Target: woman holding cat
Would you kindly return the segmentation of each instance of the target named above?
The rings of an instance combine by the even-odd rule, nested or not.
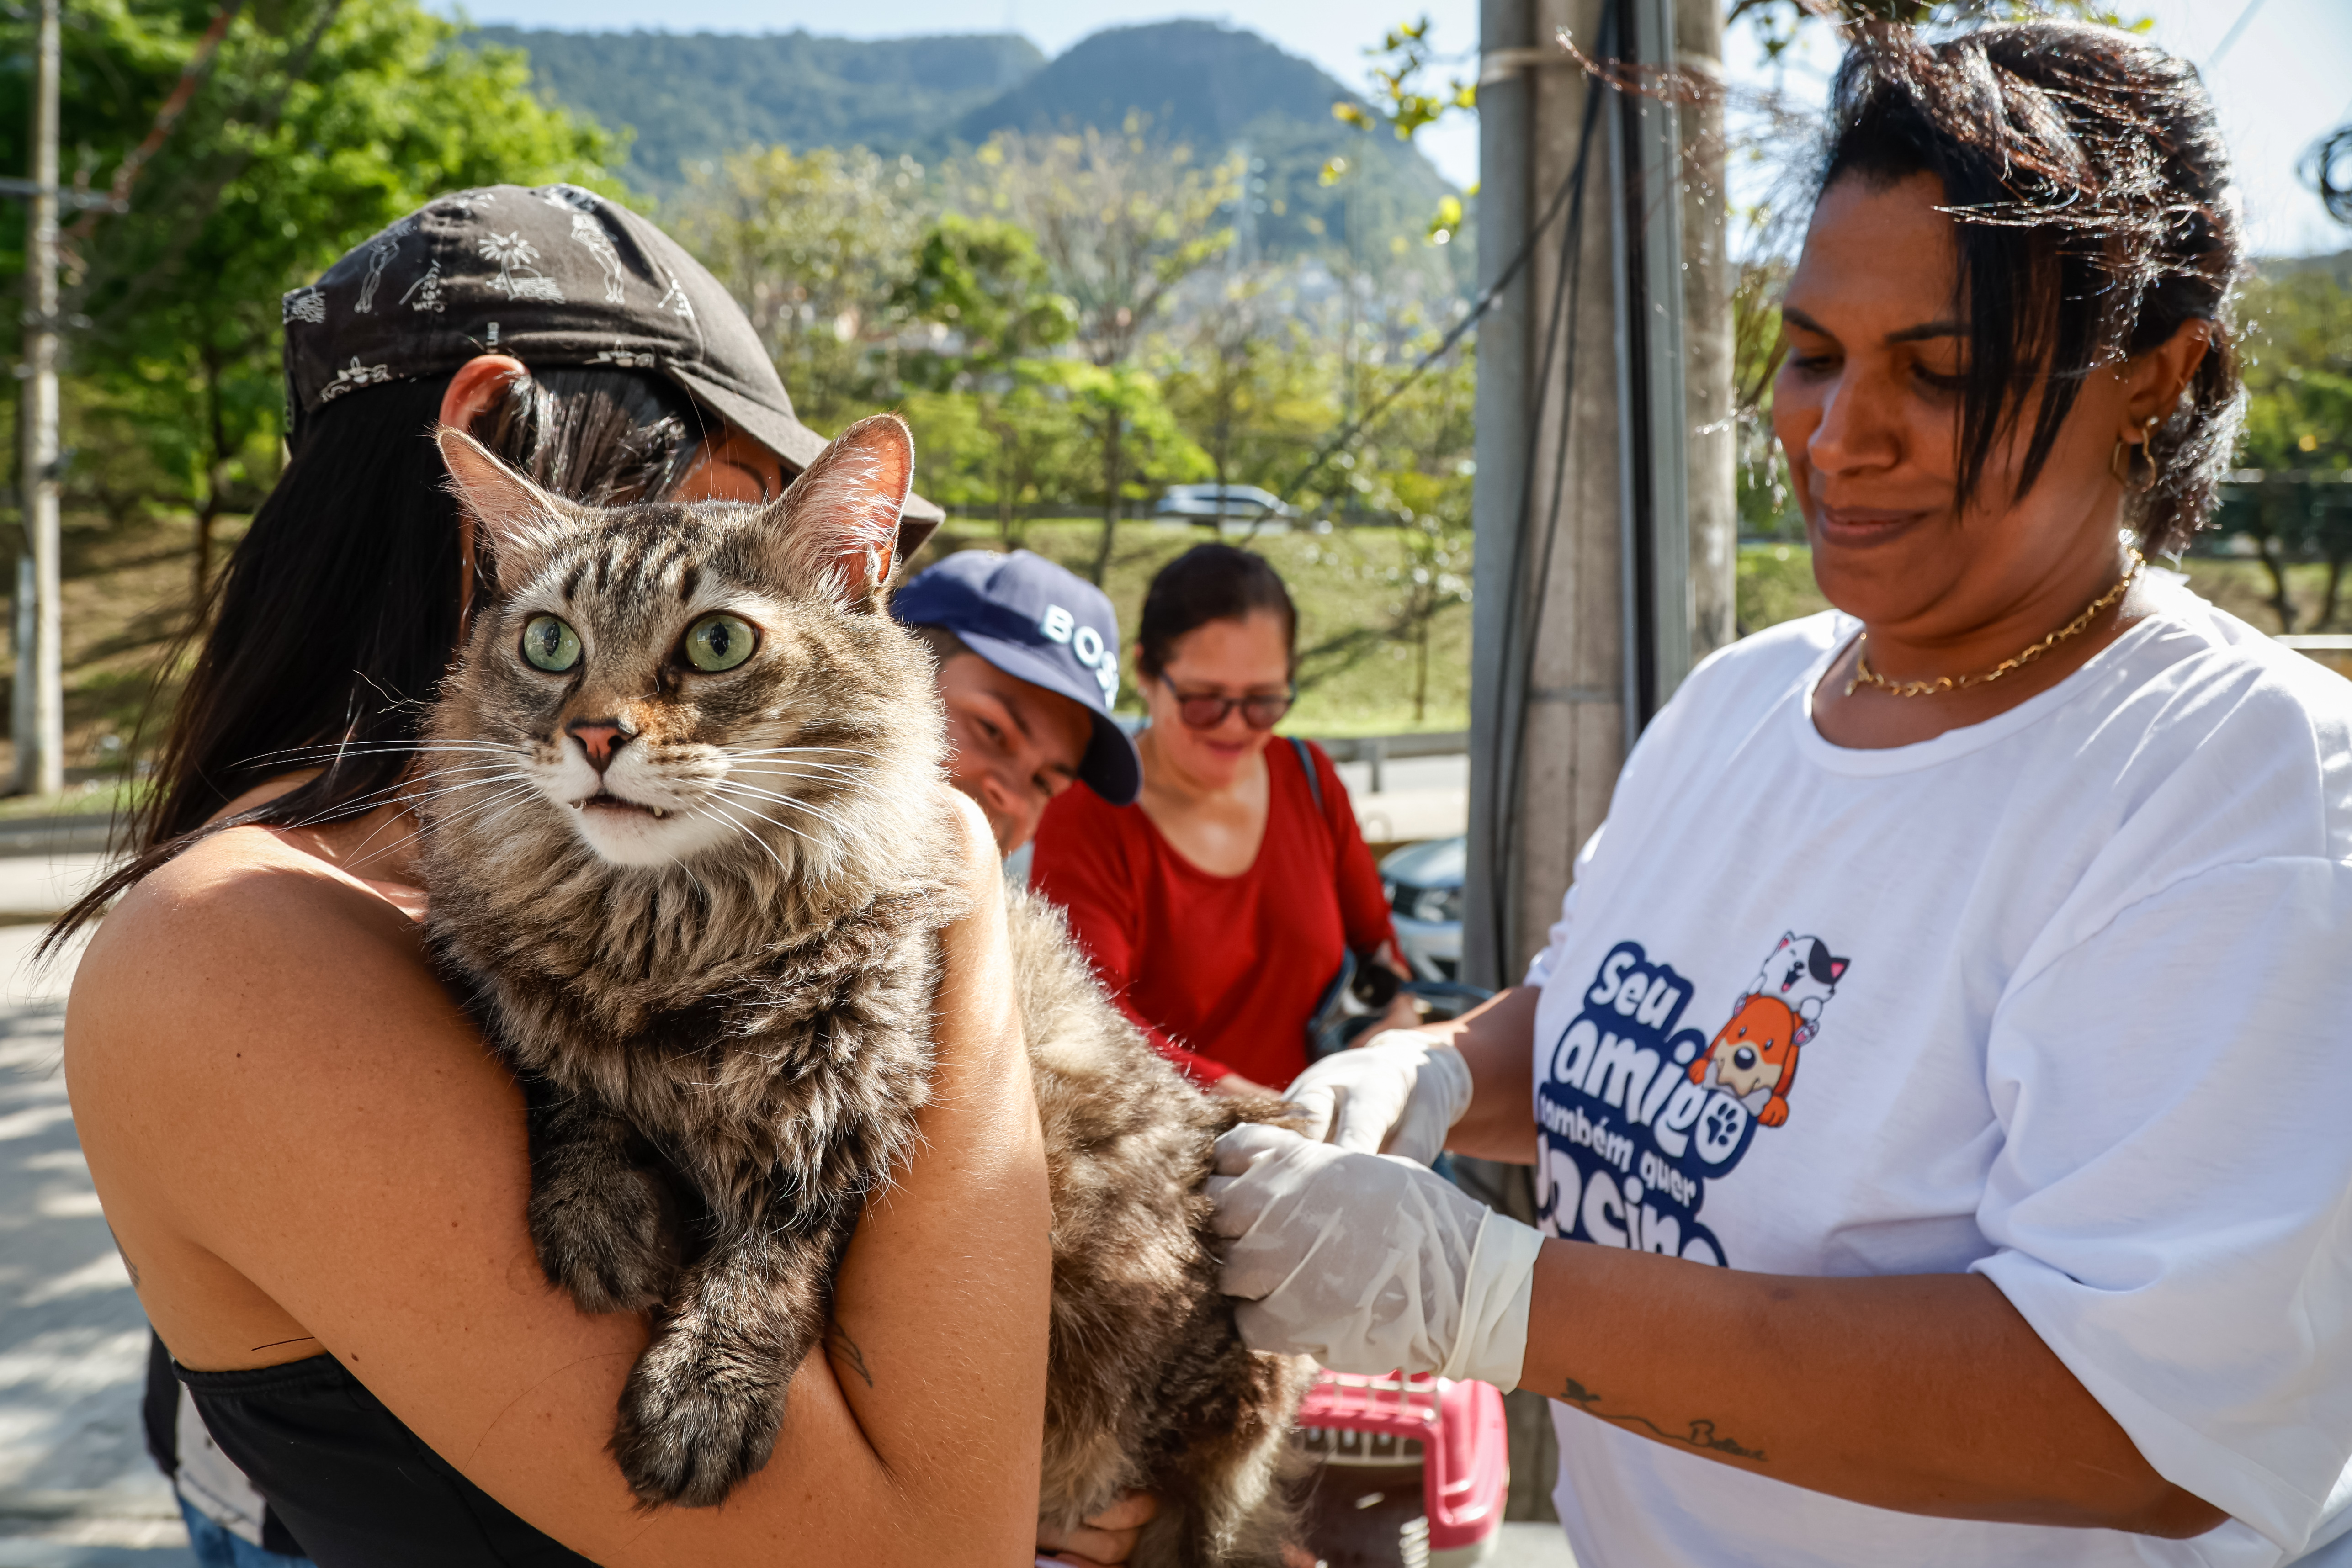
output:
[[[719,1509],[640,1509],[606,1449],[617,1395],[648,1333],[638,1314],[584,1315],[542,1278],[524,1222],[530,1176],[519,1093],[426,961],[404,786],[419,709],[458,641],[487,548],[462,523],[429,431],[457,425],[552,490],[599,504],[658,496],[761,500],[824,444],[801,425],[748,324],[709,276],[651,225],[583,190],[474,190],[432,203],[289,298],[289,463],[226,572],[139,825],[139,858],[70,916],[65,929],[121,895],[81,961],[69,1006],[65,1060],[82,1145],[132,1280],[207,1427],[322,1565],[1016,1561],[1034,1543],[1048,1286],[1046,1182],[1010,987],[996,859],[979,813],[942,787],[973,912],[945,933],[935,1103],[921,1114],[924,1145],[887,1197],[870,1205],[838,1273],[833,1339],[797,1370],[772,1458]],[[1132,1535],[1088,1530],[1048,1545],[1115,1560]]]
[[[1156,573],[1142,607],[1135,668],[1152,721],[1138,738],[1144,786],[1132,810],[1066,791],[1049,806],[1040,825],[1031,874],[1035,890],[1062,907],[1105,987],[1163,1054],[1214,1092],[1269,1093],[1307,1066],[1307,1027],[1347,953],[1402,973],[1381,882],[1336,768],[1310,741],[1276,742],[1272,729],[1292,705],[1297,613],[1280,577],[1264,557],[1219,543],[1192,548]],[[1410,1000],[1399,998],[1389,1021],[1414,1022]]]
[[[2124,31],[2040,21],[1924,40],[1896,28],[1858,32],[1837,83],[1817,206],[1782,308],[1789,344],[1773,412],[1832,612],[1765,632],[1708,659],[1643,736],[1527,983],[1464,1021],[1330,1058],[1292,1092],[1339,1140],[1246,1127],[1220,1142],[1219,1222],[1245,1338],[1353,1371],[1439,1370],[1538,1389],[1556,1401],[1562,1517],[1580,1562],[2276,1565],[2352,1528],[2351,1093],[2339,1041],[2352,1002],[2352,689],[2146,565],[2207,521],[2244,404],[2231,345],[2229,292],[2245,261],[2224,148],[2193,69]],[[1440,1147],[1537,1166],[1540,1231],[1492,1214],[1417,1166]]]

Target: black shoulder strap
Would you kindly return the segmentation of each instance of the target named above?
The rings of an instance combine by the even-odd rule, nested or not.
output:
[[[1305,772],[1308,787],[1318,815],[1328,815],[1318,773],[1307,741],[1302,737],[1293,737],[1288,738]]]

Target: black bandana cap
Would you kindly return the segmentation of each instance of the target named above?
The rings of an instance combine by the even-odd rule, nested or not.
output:
[[[316,282],[283,296],[289,444],[297,443],[307,416],[356,388],[449,373],[478,354],[505,353],[530,365],[609,365],[656,371],[679,385],[700,405],[775,453],[794,473],[806,468],[828,443],[796,419],[787,391],[743,312],[709,271],[650,223],[603,196],[573,185],[495,185],[441,196],[348,252]],[[908,560],[944,517],[938,506],[910,494],[902,515],[897,559]]]

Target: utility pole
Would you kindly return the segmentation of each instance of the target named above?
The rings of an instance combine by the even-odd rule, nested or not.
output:
[[[16,756],[15,792],[53,794],[63,789],[63,748],[58,501],[57,481],[59,407],[57,371],[58,303],[57,271],[60,26],[59,0],[41,0],[31,124],[32,156],[27,207],[19,494],[26,537],[17,576],[16,685],[22,693],[12,715]]]
[[[1665,89],[1664,71],[1709,86],[1720,75],[1720,0],[1482,0],[1480,263],[1491,282],[1535,235],[1531,261],[1482,325],[1479,340],[1472,706],[1472,779],[1464,977],[1485,987],[1515,983],[1557,915],[1579,849],[1603,820],[1617,776],[1635,737],[1700,656],[1730,639],[1736,528],[1730,428],[1730,347],[1719,103]],[[1638,85],[1625,91],[1587,73],[1555,40],[1564,31],[1586,57]]]

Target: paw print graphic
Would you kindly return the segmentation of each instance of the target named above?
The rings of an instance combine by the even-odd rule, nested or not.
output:
[[[1727,1094],[1717,1092],[1702,1114],[1694,1134],[1698,1154],[1708,1165],[1720,1165],[1735,1153],[1750,1119],[1745,1106]]]

